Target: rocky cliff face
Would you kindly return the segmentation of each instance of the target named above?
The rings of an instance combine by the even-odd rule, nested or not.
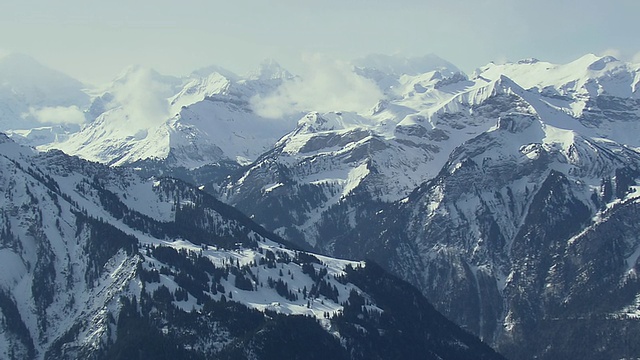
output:
[[[625,222],[637,202],[637,153],[608,142],[598,143],[579,138],[566,148],[522,143],[513,148],[520,150],[511,154],[501,137],[514,138],[503,121],[497,129],[470,141],[458,149],[440,175],[422,186],[402,203],[385,211],[402,234],[379,229],[378,245],[400,238],[403,246],[398,246],[388,266],[419,285],[439,309],[484,338],[493,341],[508,354],[518,359],[530,351],[551,358],[573,356],[571,342],[576,341],[594,351],[593,344],[580,343],[586,333],[600,327],[595,324],[623,324],[638,292],[636,277],[638,241],[634,236],[629,236],[635,226]],[[536,341],[554,326],[567,330],[562,336]],[[529,124],[529,131],[540,131],[539,122],[522,116],[515,121]],[[567,331],[578,318],[591,325]],[[628,354],[620,345],[610,344],[605,348]],[[603,231],[603,227],[616,230],[615,235]],[[407,267],[405,258],[417,260]],[[617,354],[604,352],[603,358]],[[525,345],[526,351],[513,349]]]
[[[422,290],[440,311],[514,357],[573,358],[581,356],[576,347],[596,358],[631,357],[639,350],[631,344],[636,330],[638,245],[633,218],[638,199],[637,187],[639,160],[637,139],[631,136],[640,122],[636,68],[613,59],[588,56],[563,66],[533,61],[484,68],[470,80],[463,78],[425,82],[392,102],[382,103],[374,112],[402,117],[391,124],[380,116],[375,124],[360,119],[345,121],[345,114],[313,114],[300,121],[299,127],[246,171],[222,187],[225,199],[292,241],[304,239],[321,251],[356,258],[372,257]],[[436,93],[441,101],[421,112],[413,113],[405,106],[417,99],[433,99]],[[612,331],[616,336],[593,337],[592,332]],[[403,115],[398,115],[400,103],[405,105]]]

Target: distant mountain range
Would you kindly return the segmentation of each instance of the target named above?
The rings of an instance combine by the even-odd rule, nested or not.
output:
[[[74,107],[83,111],[86,123],[41,124],[49,127],[3,127],[15,141],[45,150],[56,149],[148,178],[172,177],[190,183],[237,209],[286,241],[328,256],[374,261],[419,289],[443,314],[512,358],[626,358],[640,356],[640,349],[633,340],[640,334],[636,319],[640,316],[639,241],[636,235],[640,169],[640,64],[629,64],[608,56],[587,55],[567,64],[559,65],[533,59],[504,64],[488,64],[469,76],[436,55],[413,59],[375,55],[353,62],[352,72],[362,86],[375,87],[378,95],[368,112],[299,110],[297,103],[283,116],[272,120],[257,110],[257,102],[284,91],[290,83],[306,84],[271,61],[264,63],[257,72],[241,77],[212,66],[182,79],[162,76],[147,68],[131,68],[105,89],[91,92],[91,102],[31,104],[26,100],[21,106],[33,115],[49,108]],[[1,97],[0,106],[10,109],[16,97]]]

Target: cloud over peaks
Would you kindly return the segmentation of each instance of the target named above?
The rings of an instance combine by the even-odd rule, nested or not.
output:
[[[75,105],[73,106],[65,107],[61,106],[51,107],[45,107],[40,109],[30,108],[28,114],[34,118],[39,122],[45,124],[83,124],[85,121],[85,117],[83,112]]]
[[[169,118],[169,108],[168,97],[172,95],[172,91],[171,87],[160,74],[151,69],[140,67],[131,67],[114,86],[113,93],[116,101],[123,109],[132,127],[145,128],[160,124]]]
[[[303,58],[305,69],[302,76],[286,81],[274,92],[266,96],[255,96],[251,101],[252,108],[258,115],[269,118],[276,118],[300,112],[317,111],[321,112],[340,111],[366,112],[378,102],[383,96],[382,92],[373,81],[360,76],[353,72],[353,68],[350,64],[340,61],[329,59],[320,55],[312,55]]]

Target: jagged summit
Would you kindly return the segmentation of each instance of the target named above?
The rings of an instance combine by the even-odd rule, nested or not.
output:
[[[189,77],[204,78],[216,73],[221,75],[227,78],[235,81],[240,77],[233,72],[224,68],[220,66],[214,65],[203,67],[195,70],[191,73]]]
[[[263,81],[268,80],[283,80],[292,79],[293,75],[281,66],[276,60],[270,58],[268,59],[264,59],[260,64],[257,69],[249,72],[245,77],[249,80],[259,80]]]
[[[354,66],[358,68],[377,71],[390,75],[418,75],[436,70],[445,73],[452,73],[461,72],[456,66],[432,53],[421,57],[405,57],[398,55],[391,55],[373,54],[353,61]]]
[[[66,140],[41,146],[43,150],[54,148],[92,160],[114,165],[130,164],[140,160],[167,161],[171,166],[193,168],[208,164],[226,161],[245,163],[255,158],[286,132],[287,123],[274,123],[254,115],[249,106],[250,98],[259,92],[266,92],[275,87],[281,79],[273,77],[284,74],[276,63],[265,63],[264,79],[257,78],[249,81],[215,68],[197,71],[190,77],[181,79],[162,75],[151,69],[139,66],[129,67],[95,98],[89,112],[96,119]]]
[[[390,55],[370,55],[361,59],[357,59],[352,62],[356,73],[364,77],[374,81],[387,97],[392,98],[397,96],[397,88],[403,83],[402,78],[423,77],[427,74],[434,72],[436,75],[448,78],[457,73],[463,74],[456,66],[445,60],[433,54],[420,57],[409,58],[398,55]]]
[[[471,79],[432,71],[416,75],[371,77],[381,86],[389,86],[385,97],[369,115],[334,112],[308,114],[299,121],[298,126],[243,172],[221,182],[220,196],[288,239],[302,238],[319,251],[359,258],[372,257],[421,288],[449,315],[517,358],[541,357],[552,358],[579,357],[563,344],[565,337],[550,338],[543,335],[559,326],[587,353],[600,350],[590,342],[580,341],[587,335],[572,323],[574,317],[611,319],[602,323],[590,322],[589,326],[620,329],[615,321],[631,324],[637,315],[638,284],[627,275],[637,271],[640,245],[632,234],[637,228],[626,220],[637,210],[640,163],[637,134],[640,121],[640,105],[631,90],[638,79],[637,68],[612,58],[589,55],[563,65],[534,61],[487,66]],[[612,305],[603,311],[589,300],[588,289],[602,288],[600,300]],[[638,352],[617,345],[602,352],[617,358]],[[614,240],[603,235],[607,229],[618,226],[625,230]],[[601,274],[590,270],[593,265],[615,281],[602,283]],[[611,303],[622,293],[628,294],[616,306]],[[635,335],[622,335],[626,342]],[[614,267],[607,256],[617,259]],[[585,281],[573,283],[578,275]],[[562,313],[566,306],[572,314]]]
[[[499,65],[495,64],[490,64],[480,69],[479,76],[494,79],[501,75],[506,75],[527,89],[534,87],[543,90],[552,88],[562,95],[566,95],[572,92],[579,92],[596,95],[606,92],[619,96],[631,96],[631,82],[636,72],[631,65],[618,60],[610,56],[599,56],[592,54],[588,54],[566,64],[553,64],[545,61],[509,63]],[[629,81],[624,77],[630,77]]]
[[[21,54],[10,54],[0,59],[0,131],[16,129],[29,129],[52,124],[50,113],[55,112],[62,113],[73,106],[74,123],[78,121],[78,113],[89,105],[90,98],[84,91],[85,86],[80,82],[58,71],[48,68],[29,56]],[[64,118],[56,118],[57,122],[64,122]]]
[[[122,164],[146,158],[162,159],[167,157],[171,149],[166,144],[191,143],[195,149],[213,146],[222,150],[223,158],[246,163],[254,160],[288,132],[294,130],[298,114],[276,121],[263,119],[252,111],[252,102],[256,97],[263,98],[275,91],[292,76],[273,60],[265,60],[256,71],[242,78],[216,67],[194,72],[190,78],[176,79],[137,67],[131,68],[115,81],[111,89],[95,99],[88,113],[88,119],[95,119],[102,116],[113,119],[96,123],[65,141],[66,136],[58,138],[64,142],[43,146],[43,149],[54,147],[95,160],[115,164]],[[358,73],[375,81],[386,97],[368,114],[363,114],[354,126],[364,126],[388,137],[394,134],[394,126],[408,117],[421,116],[428,118],[440,111],[454,111],[461,104],[456,99],[470,107],[492,91],[486,85],[505,76],[524,89],[535,89],[564,111],[576,118],[585,119],[585,109],[594,109],[588,102],[600,95],[634,96],[637,82],[635,70],[612,58],[589,55],[565,65],[556,65],[540,61],[522,61],[518,63],[486,66],[471,80],[450,63],[433,55],[415,58],[404,58],[397,56],[372,55],[354,62]],[[141,134],[185,134],[184,129],[190,129],[190,140],[159,140],[155,138],[149,143],[141,141]],[[128,119],[130,128],[138,128],[125,135],[121,130],[100,130],[96,126],[117,126],[118,119]],[[157,130],[165,124],[181,124],[183,130],[176,131]],[[605,125],[600,132],[600,136],[610,136],[614,131]],[[196,144],[211,136],[217,138],[210,144]],[[237,130],[220,130],[230,123],[236,123]],[[119,101],[115,88],[127,89]],[[122,157],[113,155],[125,149],[130,155]],[[130,98],[136,100],[128,102],[141,106],[123,106]],[[188,165],[203,164],[204,158]],[[633,130],[633,123],[627,124]],[[258,141],[266,135],[265,141]],[[152,144],[165,144],[159,147]]]
[[[47,67],[32,57],[28,55],[20,53],[12,53],[0,58],[0,81],[5,82],[31,84],[38,81],[50,83],[71,83],[80,89],[83,86],[81,82],[73,79],[59,71],[51,69]]]
[[[131,64],[133,65],[126,66],[113,80],[108,86],[112,87],[125,84],[136,81],[140,78],[143,77],[155,82],[177,86],[181,84],[181,80],[177,77],[160,74],[159,72],[152,68],[141,64]]]

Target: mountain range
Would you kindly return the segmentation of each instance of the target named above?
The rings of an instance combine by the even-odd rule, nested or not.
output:
[[[640,289],[637,276],[640,247],[636,234],[639,167],[640,65],[590,54],[562,65],[531,59],[483,66],[471,75],[464,74],[452,64],[434,56],[412,59],[374,55],[354,62],[352,69],[362,88],[377,89],[369,111],[301,111],[296,104],[275,119],[260,111],[261,101],[276,99],[293,84],[307,84],[269,60],[257,71],[242,77],[212,66],[182,78],[168,77],[140,67],[130,68],[104,89],[90,91],[91,102],[31,104],[23,100],[24,113],[40,114],[39,110],[64,106],[82,110],[86,121],[72,128],[50,123],[38,128],[2,126],[14,140],[77,163],[53,149],[110,166],[88,163],[106,172],[119,171],[151,181],[183,181],[245,214],[284,242],[328,256],[372,261],[418,288],[439,311],[510,358],[622,358],[640,355],[637,344]],[[168,221],[161,209],[138,211],[140,201],[122,201],[127,207],[155,220]],[[2,108],[17,108],[15,96],[0,98]],[[159,242],[138,240],[139,246],[156,246]],[[38,133],[60,134],[44,140]],[[344,267],[336,266],[329,271],[337,275]],[[174,228],[180,226],[176,212]]]
[[[40,154],[1,135],[0,140],[0,187],[3,191],[0,255],[4,269],[0,277],[0,357],[7,359],[253,359],[300,358],[373,359],[411,358],[502,359],[500,354],[438,313],[417,289],[386,272],[374,263],[343,260],[307,253],[254,223],[240,212],[192,186],[172,178],[144,179],[130,169],[113,168],[66,155],[58,150]]]

